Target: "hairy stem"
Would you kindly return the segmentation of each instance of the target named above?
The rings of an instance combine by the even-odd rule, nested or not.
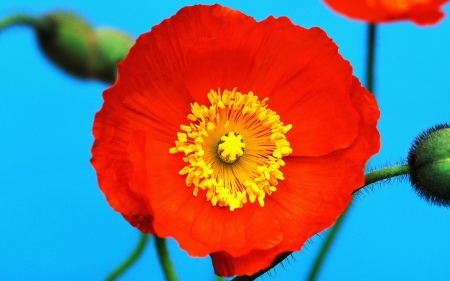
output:
[[[365,183],[364,187],[376,182],[398,176],[409,174],[409,169],[408,165],[396,165],[398,166],[393,166],[370,172],[365,175]],[[360,190],[361,189],[357,189],[354,193]]]

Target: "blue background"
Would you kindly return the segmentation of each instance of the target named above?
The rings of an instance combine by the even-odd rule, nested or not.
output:
[[[27,27],[16,27],[0,32],[0,280],[100,280],[134,248],[139,233],[108,206],[97,186],[95,174],[89,163],[92,142],[91,127],[94,114],[102,106],[101,93],[108,86],[99,82],[78,80],[63,73],[45,59],[37,47],[33,32]],[[394,181],[389,185],[378,186],[356,198],[342,230],[327,258],[319,280],[447,280],[450,263],[450,209],[429,205],[415,195],[408,183]],[[382,142],[381,152],[370,160],[374,166],[393,164],[405,158],[410,142],[421,130],[440,122],[449,122],[450,20],[448,16],[436,26],[421,28],[409,22],[387,24],[379,27],[376,63],[376,92],[381,112],[379,126]],[[60,1],[46,0],[36,1],[16,0],[0,2],[0,19],[19,11],[37,15],[57,9],[69,9],[82,15],[94,26],[114,26],[136,37],[173,14],[183,6],[196,3],[191,1],[88,1],[82,0]],[[220,1],[225,5],[261,20],[270,15],[287,16],[296,24],[306,27],[319,26],[338,44],[340,53],[353,65],[355,75],[364,80],[366,25],[338,16],[319,1]],[[282,267],[272,271],[273,280],[304,280],[325,235],[321,234],[314,237]],[[181,280],[214,280],[210,259],[189,258],[171,239],[169,246],[174,265]],[[163,280],[152,242],[140,260],[121,280]],[[444,10],[449,14],[450,8],[448,4]]]

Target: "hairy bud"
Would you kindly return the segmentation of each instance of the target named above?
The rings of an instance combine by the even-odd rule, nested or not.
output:
[[[433,127],[420,134],[414,141],[408,154],[408,164],[410,172],[410,180],[413,187],[420,196],[430,203],[443,206],[450,206],[450,124],[441,124]]]

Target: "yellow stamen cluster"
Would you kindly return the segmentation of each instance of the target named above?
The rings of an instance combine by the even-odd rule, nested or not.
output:
[[[251,92],[243,94],[233,89],[233,91],[226,90],[222,93],[211,90],[207,96],[212,106],[208,107],[195,103],[191,105],[192,114],[188,114],[188,119],[192,121],[189,125],[180,125],[182,132],[177,134],[178,139],[175,143],[176,147],[170,149],[170,153],[184,152],[183,160],[188,164],[178,173],[186,176],[186,186],[194,186],[193,193],[196,197],[200,190],[206,191],[206,199],[216,206],[228,206],[232,210],[242,207],[248,200],[252,203],[258,200],[260,206],[264,206],[264,199],[266,195],[270,195],[275,191],[279,180],[284,180],[283,173],[278,169],[285,164],[282,157],[293,153],[289,143],[286,139],[286,133],[291,129],[293,125],[285,125],[280,120],[280,116],[273,111],[267,108],[268,97],[261,101]]]

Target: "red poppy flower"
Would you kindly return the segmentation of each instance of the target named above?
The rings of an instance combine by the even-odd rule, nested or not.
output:
[[[260,22],[239,12],[218,5],[210,6],[199,5],[185,8],[139,37],[125,60],[118,64],[118,78],[115,84],[103,93],[104,105],[95,117],[93,132],[95,139],[91,161],[97,173],[99,185],[111,206],[133,225],[143,231],[163,237],[172,237],[192,256],[211,255],[216,274],[226,276],[252,274],[268,266],[278,254],[288,251],[298,251],[309,237],[331,226],[350,202],[353,191],[364,184],[363,170],[366,160],[379,150],[379,136],[376,126],[379,114],[375,100],[353,75],[351,65],[338,54],[337,47],[320,28],[305,29],[292,24],[288,18],[268,18]]]
[[[444,15],[440,8],[445,3],[449,0],[323,0],[331,9],[338,13],[353,19],[365,21],[371,23],[380,23],[404,20],[409,20],[419,25],[428,25],[437,23]]]

